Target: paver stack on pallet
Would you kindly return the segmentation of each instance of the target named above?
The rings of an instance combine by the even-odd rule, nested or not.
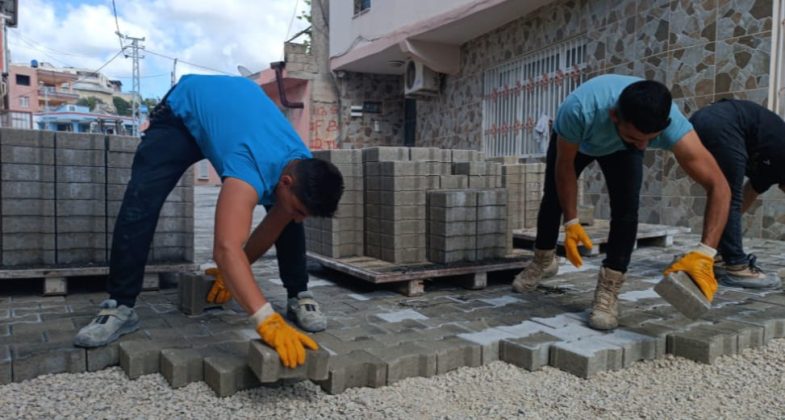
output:
[[[332,258],[337,258],[363,255],[364,249],[363,219],[364,209],[364,183],[362,157],[362,150],[326,150],[313,152],[314,157],[334,163],[341,173],[344,180],[344,193],[334,218],[307,218],[305,222],[307,249]]]
[[[431,148],[375,147],[362,150],[362,173],[364,180],[362,215],[355,211],[356,219],[362,218],[364,249],[338,253],[323,247],[323,239],[326,234],[336,236],[323,228],[323,221],[306,222],[308,251],[320,262],[334,268],[373,282],[418,282],[432,277],[396,279],[388,275],[382,281],[372,273],[360,274],[350,267],[343,271],[343,262],[361,270],[369,266],[389,272],[397,267],[383,263],[400,264],[401,271],[415,264],[422,268],[428,265],[467,262],[482,264],[486,261],[502,260],[512,254],[512,229],[523,225],[527,196],[526,170],[530,165],[519,164],[517,158],[486,160],[484,154],[478,151]],[[340,166],[341,154],[353,152],[347,149],[314,153],[316,157],[330,160]],[[476,271],[427,273],[439,277],[478,274],[483,270]],[[458,199],[453,197],[471,197],[464,208],[444,204]],[[542,179],[535,170],[529,183]],[[352,204],[356,203],[353,192],[347,189]],[[428,198],[432,193],[435,201],[431,205]],[[541,184],[534,194],[540,195]],[[357,261],[364,263],[363,267],[356,266]],[[416,284],[411,290],[422,290]],[[510,223],[510,217],[519,222]],[[324,256],[335,259],[327,261]]]
[[[106,274],[113,226],[130,174],[134,154],[139,138],[31,130],[0,129],[2,192],[0,213],[2,218],[2,252],[0,256],[0,278],[44,278],[44,294],[63,294],[66,290],[66,278],[74,276]],[[193,253],[193,175],[188,171],[164,205],[149,258],[151,274],[146,275],[147,287],[157,287],[158,272],[153,265],[166,263],[169,268],[183,263],[182,269],[192,269]]]

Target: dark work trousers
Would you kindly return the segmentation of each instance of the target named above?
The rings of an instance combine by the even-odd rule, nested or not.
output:
[[[172,114],[164,100],[151,113],[149,127],[143,135],[133,160],[131,177],[115,224],[110,259],[110,270],[107,288],[111,299],[115,299],[119,304],[133,307],[142,287],[145,266],[161,208],[165,200],[185,171],[193,164],[204,158],[201,150],[181,120]],[[305,261],[305,239],[303,225],[291,222],[276,243],[277,253],[282,281],[291,295],[307,289],[307,275]]]
[[[748,157],[744,134],[736,122],[735,114],[725,115],[708,113],[703,110],[696,111],[690,119],[696,132],[707,149],[714,157],[723,173],[730,187],[732,197],[728,219],[719,244],[718,250],[722,257],[724,262],[730,265],[748,264],[748,258],[744,251],[742,239],[742,220],[743,186]],[[732,105],[728,102],[727,108],[733,109]]]
[[[643,151],[629,148],[606,156],[596,157],[586,155],[578,152],[574,164],[577,177],[588,164],[596,160],[605,178],[610,200],[611,212],[610,231],[606,248],[606,257],[603,262],[603,266],[626,273],[636,240],[638,221],[639,198],[642,181],[642,170]],[[535,245],[537,249],[546,250],[555,249],[563,214],[559,201],[555,178],[557,143],[557,135],[553,133],[547,150],[544,194],[539,210]]]

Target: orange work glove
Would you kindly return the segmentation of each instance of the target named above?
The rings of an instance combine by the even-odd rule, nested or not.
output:
[[[205,270],[205,274],[215,277],[215,280],[207,296],[208,303],[223,304],[231,299],[231,292],[225,287],[224,280],[220,271],[216,268],[210,268]]]
[[[263,307],[258,310],[251,318],[257,325],[256,330],[264,342],[271,347],[276,350],[283,365],[289,368],[294,368],[305,363],[306,358],[306,354],[304,346],[314,350],[318,350],[318,345],[314,340],[292,327],[283,319],[281,315],[275,312],[270,304],[266,303]]]
[[[710,303],[718,287],[717,281],[714,274],[714,255],[716,255],[716,250],[702,243],[695,249],[694,249],[675,261],[664,271],[664,275],[679,271],[686,272],[702,292]]]
[[[565,251],[567,259],[572,263],[572,265],[578,268],[582,266],[582,258],[578,250],[578,243],[582,243],[588,250],[591,250],[593,245],[585,231],[579,222],[579,219],[575,218],[565,223]]]

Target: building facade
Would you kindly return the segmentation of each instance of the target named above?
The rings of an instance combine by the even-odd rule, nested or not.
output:
[[[541,154],[540,142],[561,100],[576,86],[594,76],[607,73],[626,74],[662,81],[671,88],[676,105],[688,116],[697,109],[725,97],[748,99],[783,112],[783,28],[773,23],[783,21],[783,0],[714,0],[699,2],[676,0],[570,0],[521,2],[512,0],[371,2],[358,8],[357,1],[330,1],[330,68],[336,75],[345,72],[345,82],[338,84],[342,97],[356,106],[368,101],[383,101],[389,104],[386,123],[416,126],[414,145],[450,148],[473,148],[494,155],[514,154],[535,157]],[[706,197],[701,188],[690,180],[668,152],[647,151],[640,221],[685,226],[701,232]],[[745,218],[746,236],[785,239],[785,196],[777,190],[766,193]],[[439,74],[438,85],[427,96],[417,94],[413,124],[406,112],[407,69],[395,66],[412,59]],[[592,165],[583,175],[586,203],[595,205],[597,216],[608,218],[609,208],[600,171]],[[373,132],[372,123],[364,120],[356,132],[348,131],[338,139],[338,147],[407,143],[402,131],[386,140],[361,135]],[[390,78],[392,87],[365,89],[363,79]],[[340,107],[335,118],[351,121],[351,108]]]

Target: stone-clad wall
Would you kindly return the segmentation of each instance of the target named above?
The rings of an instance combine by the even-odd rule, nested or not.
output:
[[[588,77],[606,73],[630,74],[665,82],[672,90],[675,102],[686,115],[720,98],[731,97],[751,100],[765,105],[767,101],[772,19],[772,0],[709,0],[705,1],[671,0],[566,0],[544,7],[529,15],[468,42],[461,47],[461,73],[445,77],[443,93],[437,98],[417,101],[417,146],[481,149],[483,73],[489,68],[575,36],[584,35],[588,38]],[[646,157],[640,221],[686,226],[700,231],[705,200],[702,189],[690,181],[669,153],[649,151]],[[785,195],[775,188],[745,218],[747,236],[782,239],[785,231]],[[585,203],[595,205],[597,217],[609,217],[608,201],[599,167],[592,165],[585,171]]]
[[[403,107],[404,103],[403,94],[403,76],[378,75],[346,72],[339,83],[341,87],[341,107],[339,115],[343,116],[342,137],[338,148],[364,148],[374,146],[402,146],[404,141],[403,130]],[[381,102],[381,113],[364,112],[362,117],[350,117],[352,106],[362,106],[365,101]],[[378,124],[373,123],[378,120]]]
[[[114,224],[130,174],[138,138],[32,130],[0,129],[0,220],[0,268],[95,265],[107,265]],[[148,259],[149,263],[193,261],[193,177],[190,169],[180,181],[164,204]]]

